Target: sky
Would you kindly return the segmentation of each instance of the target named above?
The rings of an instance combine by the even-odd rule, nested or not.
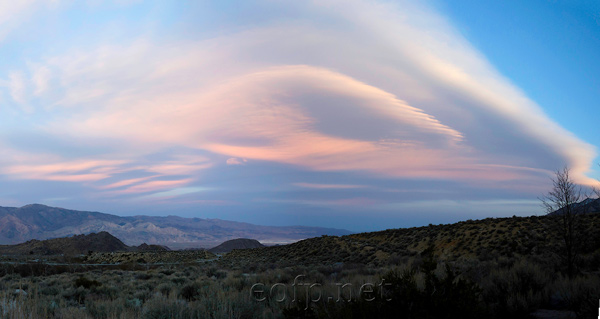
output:
[[[544,213],[539,198],[550,189],[553,172],[567,165],[575,182],[585,186],[597,185],[600,177],[599,137],[596,113],[600,99],[600,2],[561,0],[499,1],[452,0],[406,1],[323,0],[315,1],[138,1],[0,0],[0,206],[20,206],[32,203],[122,215],[171,215],[232,220],[265,225],[307,225],[367,231],[495,217],[540,215]]]

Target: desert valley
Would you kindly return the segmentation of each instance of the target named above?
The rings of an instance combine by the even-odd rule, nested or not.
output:
[[[570,276],[565,272],[560,234],[553,227],[561,220],[560,213],[540,216],[471,220],[450,224],[341,235],[324,234],[283,245],[264,245],[253,239],[231,239],[215,247],[172,249],[165,245],[143,243],[131,246],[106,231],[43,240],[31,239],[19,244],[0,246],[0,285],[2,289],[0,308],[6,318],[37,317],[64,318],[182,318],[199,317],[222,318],[308,318],[317,317],[340,318],[507,318],[591,318],[597,310],[597,298],[600,288],[600,230],[599,200],[586,202],[586,214],[582,216],[580,233],[586,235],[579,250],[576,273]],[[46,231],[57,228],[48,216],[59,211],[63,219],[71,221],[68,229],[82,229],[74,221],[91,214],[39,205],[20,207],[29,213],[28,221],[40,221],[44,215]],[[252,237],[260,237],[263,227],[250,226],[236,230]],[[85,225],[101,224],[106,215],[95,213],[101,219],[85,218]],[[41,229],[39,224],[29,223],[19,229]],[[132,233],[127,242],[141,235]]]

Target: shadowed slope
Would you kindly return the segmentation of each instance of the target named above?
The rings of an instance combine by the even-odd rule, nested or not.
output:
[[[85,254],[90,251],[105,252],[126,251],[130,249],[121,241],[107,232],[101,232],[84,235],[78,235],[70,237],[51,239],[42,241],[36,240],[31,240],[21,244],[6,246],[0,246],[0,254],[24,255],[26,254],[43,255],[76,255]]]
[[[503,256],[535,256],[552,255],[561,244],[560,232],[553,230],[553,225],[560,221],[557,216],[530,216],[532,217],[494,218],[466,221],[453,224],[396,229],[343,236],[325,236],[303,240],[289,245],[269,247],[258,249],[235,250],[224,256],[221,261],[226,265],[235,267],[248,265],[253,263],[266,264],[276,264],[285,266],[298,265],[331,265],[339,263],[354,263],[380,265],[395,263],[404,258],[420,254],[429,248],[435,256],[444,260],[453,260],[475,258],[486,260]],[[585,246],[581,248],[582,254],[600,254],[600,218],[600,214],[584,214],[582,224],[586,226],[585,232],[587,240]]]
[[[259,248],[266,247],[258,241],[253,239],[239,238],[240,239],[235,239],[227,241],[219,245],[208,250],[213,253],[226,253],[230,252],[235,249],[246,249]]]

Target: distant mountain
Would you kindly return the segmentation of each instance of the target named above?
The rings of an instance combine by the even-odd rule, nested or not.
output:
[[[227,241],[215,247],[208,250],[209,252],[216,253],[226,253],[230,252],[235,249],[249,249],[266,247],[258,241],[253,239],[239,238],[240,239],[235,239]]]
[[[78,235],[70,237],[52,239],[40,241],[41,240],[31,240],[20,244],[14,245],[0,246],[0,254],[23,255],[29,254],[36,255],[57,255],[61,254],[68,255],[76,255],[85,254],[90,251],[99,252],[110,252],[136,250],[136,247],[131,248],[127,246],[121,241],[107,232],[102,232],[85,235]]]
[[[600,198],[596,199],[591,198],[587,198],[587,199],[573,205],[573,208],[576,213],[600,213]],[[548,214],[549,215],[562,215],[564,210],[565,209],[560,209],[558,210]]]
[[[239,222],[228,221],[217,219],[185,218],[174,216],[161,217],[151,216],[129,216],[125,217],[96,212],[79,211],[36,204],[19,207],[0,207],[0,244],[17,244],[33,239],[39,240],[106,231],[119,238],[126,244],[130,246],[145,243],[153,245],[164,245],[176,249],[192,247],[211,247],[230,239],[241,238],[254,238],[264,243],[288,243],[323,235],[344,235],[352,233],[347,230],[328,228],[297,226],[276,227],[272,226],[262,226]]]

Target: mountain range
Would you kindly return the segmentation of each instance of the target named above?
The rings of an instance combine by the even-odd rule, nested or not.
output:
[[[240,222],[229,221],[217,219],[187,218],[175,216],[120,216],[97,212],[79,211],[36,204],[32,204],[21,207],[0,207],[0,244],[9,245],[21,243],[33,239],[40,240],[106,231],[120,239],[128,246],[136,246],[144,243],[158,245],[164,245],[174,249],[198,247],[213,247],[225,241],[237,238],[252,238],[266,244],[289,243],[308,238],[324,235],[333,235],[337,236],[350,234],[350,231],[340,229],[302,226],[263,226]]]

